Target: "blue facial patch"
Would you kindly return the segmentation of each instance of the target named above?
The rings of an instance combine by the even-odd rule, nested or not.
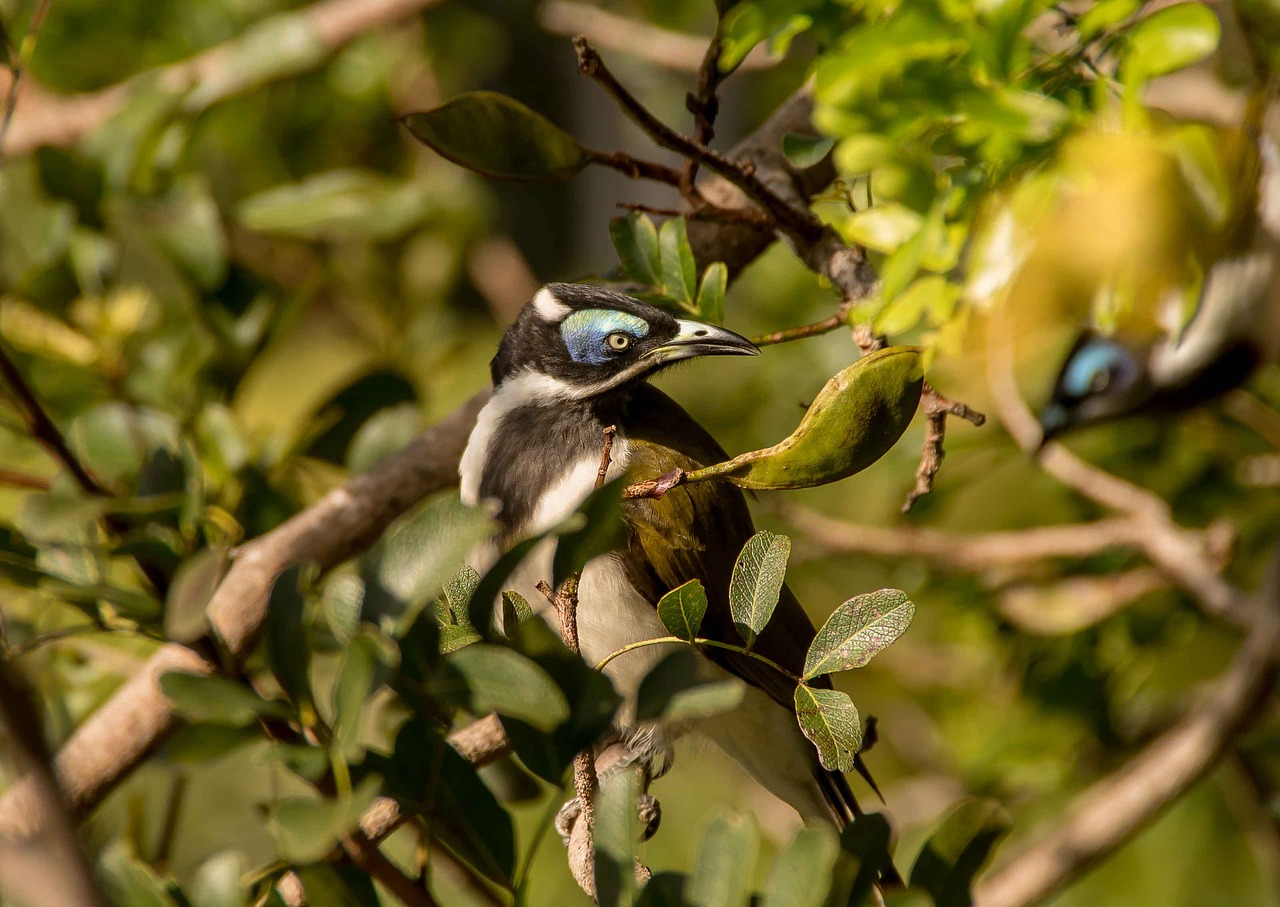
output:
[[[650,330],[649,324],[641,317],[625,312],[608,309],[586,309],[572,312],[560,323],[560,331],[571,358],[576,362],[582,364],[598,365],[610,361],[616,354],[611,353],[605,339],[612,333],[626,333],[634,339],[643,338]]]
[[[1108,341],[1097,341],[1080,348],[1068,364],[1062,378],[1062,386],[1071,395],[1078,398],[1083,397],[1096,389],[1095,380],[1097,375],[1118,368],[1122,368],[1127,362],[1127,354],[1123,348]]]

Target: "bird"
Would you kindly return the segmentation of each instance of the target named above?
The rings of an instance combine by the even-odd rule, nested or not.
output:
[[[1267,126],[1256,124],[1243,131],[1238,161],[1243,183],[1252,188],[1241,201],[1239,216],[1225,229],[1222,253],[1209,265],[1190,320],[1181,318],[1181,298],[1168,297],[1153,317],[1133,317],[1111,336],[1088,327],[1080,332],[1057,374],[1049,401],[1039,414],[1043,445],[1074,428],[1142,413],[1163,414],[1185,410],[1205,403],[1244,383],[1264,364],[1280,360],[1280,151],[1274,139],[1280,125],[1270,122],[1276,115],[1266,114]],[[1260,104],[1251,119],[1261,119],[1269,108]]]
[[[607,478],[647,479],[728,459],[712,436],[676,402],[647,381],[674,363],[705,356],[756,355],[760,352],[747,338],[719,326],[684,319],[627,295],[593,285],[552,283],[539,290],[505,333],[491,364],[493,395],[478,417],[459,464],[463,503],[496,507],[497,531],[472,565],[481,570],[517,542],[544,531],[571,515],[596,485],[605,427],[616,427]],[[660,498],[623,501],[624,542],[615,550],[590,560],[581,572],[577,617],[581,653],[590,665],[629,644],[668,635],[655,609],[663,594],[695,578],[703,584],[709,604],[699,635],[739,644],[729,605],[729,584],[738,553],[756,530],[743,492],[725,480],[677,486]],[[793,808],[807,825],[845,826],[861,812],[845,776],[821,767],[816,751],[798,727],[793,706],[794,682],[751,656],[709,647],[702,649],[700,669],[707,678],[737,677],[746,683],[742,704],[729,713],[698,721],[696,731],[732,758],[768,791]],[[635,721],[634,704],[640,681],[676,644],[641,647],[612,660],[603,670],[623,698],[614,732],[636,761],[658,778],[671,767],[674,740],[691,728]],[[775,613],[753,649],[798,676],[816,629],[797,599],[785,584]],[[546,539],[530,553],[506,584],[532,602],[546,602],[535,584],[550,577],[553,542]],[[543,616],[554,623],[554,609],[544,604]]]

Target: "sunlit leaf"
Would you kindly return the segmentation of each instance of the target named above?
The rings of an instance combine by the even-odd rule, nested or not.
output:
[[[832,614],[817,633],[809,648],[805,663],[803,677],[806,681],[821,675],[865,666],[873,656],[893,643],[908,627],[915,613],[915,606],[901,590],[883,589],[876,592],[860,595],[841,604]]]
[[[814,136],[789,132],[783,135],[782,144],[783,152],[793,166],[803,169],[811,167],[823,160],[832,150],[835,140],[828,136]]]
[[[1148,79],[1184,68],[1206,57],[1216,49],[1221,35],[1221,27],[1217,17],[1211,9],[1201,3],[1183,3],[1161,9],[1142,19],[1128,34],[1128,51],[1123,65],[1141,78]]]
[[[801,730],[817,749],[822,766],[832,771],[850,772],[854,769],[855,757],[862,744],[862,731],[857,710],[849,696],[841,691],[811,687],[801,683],[795,690],[795,707]]]
[[[723,262],[714,262],[705,269],[698,291],[696,303],[697,314],[702,321],[713,324],[722,324],[724,320],[725,301],[728,279],[728,270]]]
[[[573,176],[591,161],[591,156],[575,139],[544,117],[512,98],[495,92],[479,91],[461,95],[430,111],[406,115],[401,121],[417,139],[454,163],[491,177],[519,181],[559,181]]]
[[[748,540],[736,560],[729,589],[730,606],[735,626],[747,645],[751,646],[770,620],[778,602],[791,549],[791,540],[785,536],[762,530]]]

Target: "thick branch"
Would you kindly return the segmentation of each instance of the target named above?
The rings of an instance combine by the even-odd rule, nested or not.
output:
[[[211,625],[232,655],[243,653],[262,627],[271,587],[278,575],[290,566],[311,562],[328,569],[372,544],[392,521],[424,497],[457,482],[458,462],[478,412],[488,397],[487,390],[473,398],[399,453],[387,459],[367,475],[355,477],[273,531],[243,546],[212,599],[208,610]],[[85,815],[158,745],[176,725],[169,704],[158,687],[158,676],[168,670],[211,671],[215,667],[190,648],[174,644],[160,648],[144,668],[79,727],[57,757],[57,771],[75,813]],[[757,233],[747,226],[707,224],[694,241],[699,254],[725,262],[734,276],[764,250]],[[780,144],[782,132],[805,130],[812,102],[803,91],[792,97],[753,135],[744,140],[735,154],[764,156],[763,148]],[[0,797],[0,829],[39,815],[16,789]],[[805,171],[813,192],[822,187],[818,170]],[[340,0],[336,5],[362,6],[353,0]],[[717,245],[717,230],[723,230],[723,245]]]
[[[1201,700],[1183,719],[1113,774],[1086,790],[1068,811],[1068,818],[1045,838],[998,869],[980,884],[975,895],[978,907],[1023,907],[1043,901],[1106,857],[1146,825],[1216,765],[1235,737],[1259,716],[1261,704],[1273,687],[1280,658],[1280,617],[1273,602],[1257,609],[1259,620],[1226,673],[1210,686]]]
[[[300,10],[269,17],[239,36],[185,60],[153,69],[96,92],[67,96],[52,95],[27,85],[18,91],[19,104],[2,151],[7,156],[23,155],[43,145],[67,146],[94,131],[125,105],[135,90],[150,85],[177,93],[190,91],[182,106],[189,115],[270,82],[290,78],[318,67],[340,48],[362,34],[408,18],[439,2],[435,0],[322,0]],[[254,46],[275,35],[289,35],[289,46],[281,49],[266,71],[241,63],[249,53],[261,56]],[[9,80],[0,78],[0,91],[6,90]]]

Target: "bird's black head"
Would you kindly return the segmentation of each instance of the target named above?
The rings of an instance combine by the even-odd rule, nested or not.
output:
[[[1146,372],[1145,359],[1115,340],[1087,330],[1078,338],[1059,373],[1050,402],[1040,414],[1043,443],[1074,427],[1106,420],[1133,412],[1148,402],[1152,394]]]
[[[530,374],[551,378],[575,397],[588,398],[624,387],[675,361],[703,355],[754,355],[760,351],[744,337],[720,327],[682,319],[622,294],[589,285],[553,283],[541,289],[508,329],[490,366],[495,388],[516,376]]]

